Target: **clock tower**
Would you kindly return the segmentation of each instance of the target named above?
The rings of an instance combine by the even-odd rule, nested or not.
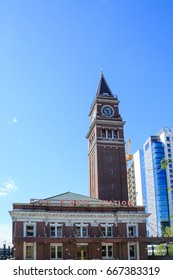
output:
[[[89,153],[88,151],[89,173],[89,190],[91,198],[96,198],[111,201],[115,200],[120,201],[128,201],[127,174],[125,152],[124,132],[123,128],[125,123],[122,119],[119,113],[119,102],[118,97],[113,95],[108,85],[102,72],[101,73],[100,80],[98,85],[97,92],[89,113],[90,121],[90,126],[87,135]]]

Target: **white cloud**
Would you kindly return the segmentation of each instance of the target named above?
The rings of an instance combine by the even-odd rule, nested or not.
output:
[[[3,191],[0,190],[0,196],[4,196],[8,194],[7,193]],[[0,187],[0,189],[1,189],[1,188]]]
[[[18,122],[18,119],[15,117],[14,117],[10,120],[12,121],[7,122],[10,124],[14,124]]]
[[[1,183],[0,188],[0,196],[4,196],[11,192],[15,192],[18,188],[16,185],[15,181],[13,179],[9,179],[5,182]]]

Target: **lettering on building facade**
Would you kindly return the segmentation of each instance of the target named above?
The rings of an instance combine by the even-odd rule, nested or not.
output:
[[[37,199],[31,198],[30,201],[31,204],[38,204],[45,205],[56,204],[64,206],[90,206],[118,206],[116,207],[125,206],[134,206],[132,201],[128,200],[129,201],[122,200],[124,201],[116,200],[111,201],[105,200],[101,200],[97,202],[99,203],[95,203],[89,200],[56,200],[56,202],[52,201],[49,199]]]

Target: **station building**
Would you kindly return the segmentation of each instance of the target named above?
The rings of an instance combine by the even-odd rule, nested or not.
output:
[[[13,211],[10,212],[13,222],[13,233],[14,257],[19,260],[24,259],[77,259],[143,259],[147,259],[147,252],[146,248],[147,244],[145,239],[146,231],[146,215],[143,207],[128,206],[128,201],[106,201],[68,192],[51,198],[38,200],[31,199],[29,203],[21,204],[13,203]]]
[[[13,235],[14,255],[15,259],[35,259],[39,260],[50,259],[116,259],[126,260],[147,259],[146,217],[147,217],[144,206],[134,206],[128,198],[127,175],[127,164],[125,154],[124,127],[124,122],[119,112],[119,102],[118,97],[113,95],[107,83],[103,73],[101,75],[95,97],[89,112],[90,122],[89,128],[86,137],[88,141],[89,192],[89,197],[69,192],[56,195],[52,197],[40,199],[32,199],[27,203],[14,203],[12,211],[10,211],[13,227]]]

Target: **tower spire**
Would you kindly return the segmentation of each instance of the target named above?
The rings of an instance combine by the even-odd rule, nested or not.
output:
[[[109,87],[103,74],[103,70],[101,68],[100,78],[96,94],[96,96],[101,96],[114,97]]]

